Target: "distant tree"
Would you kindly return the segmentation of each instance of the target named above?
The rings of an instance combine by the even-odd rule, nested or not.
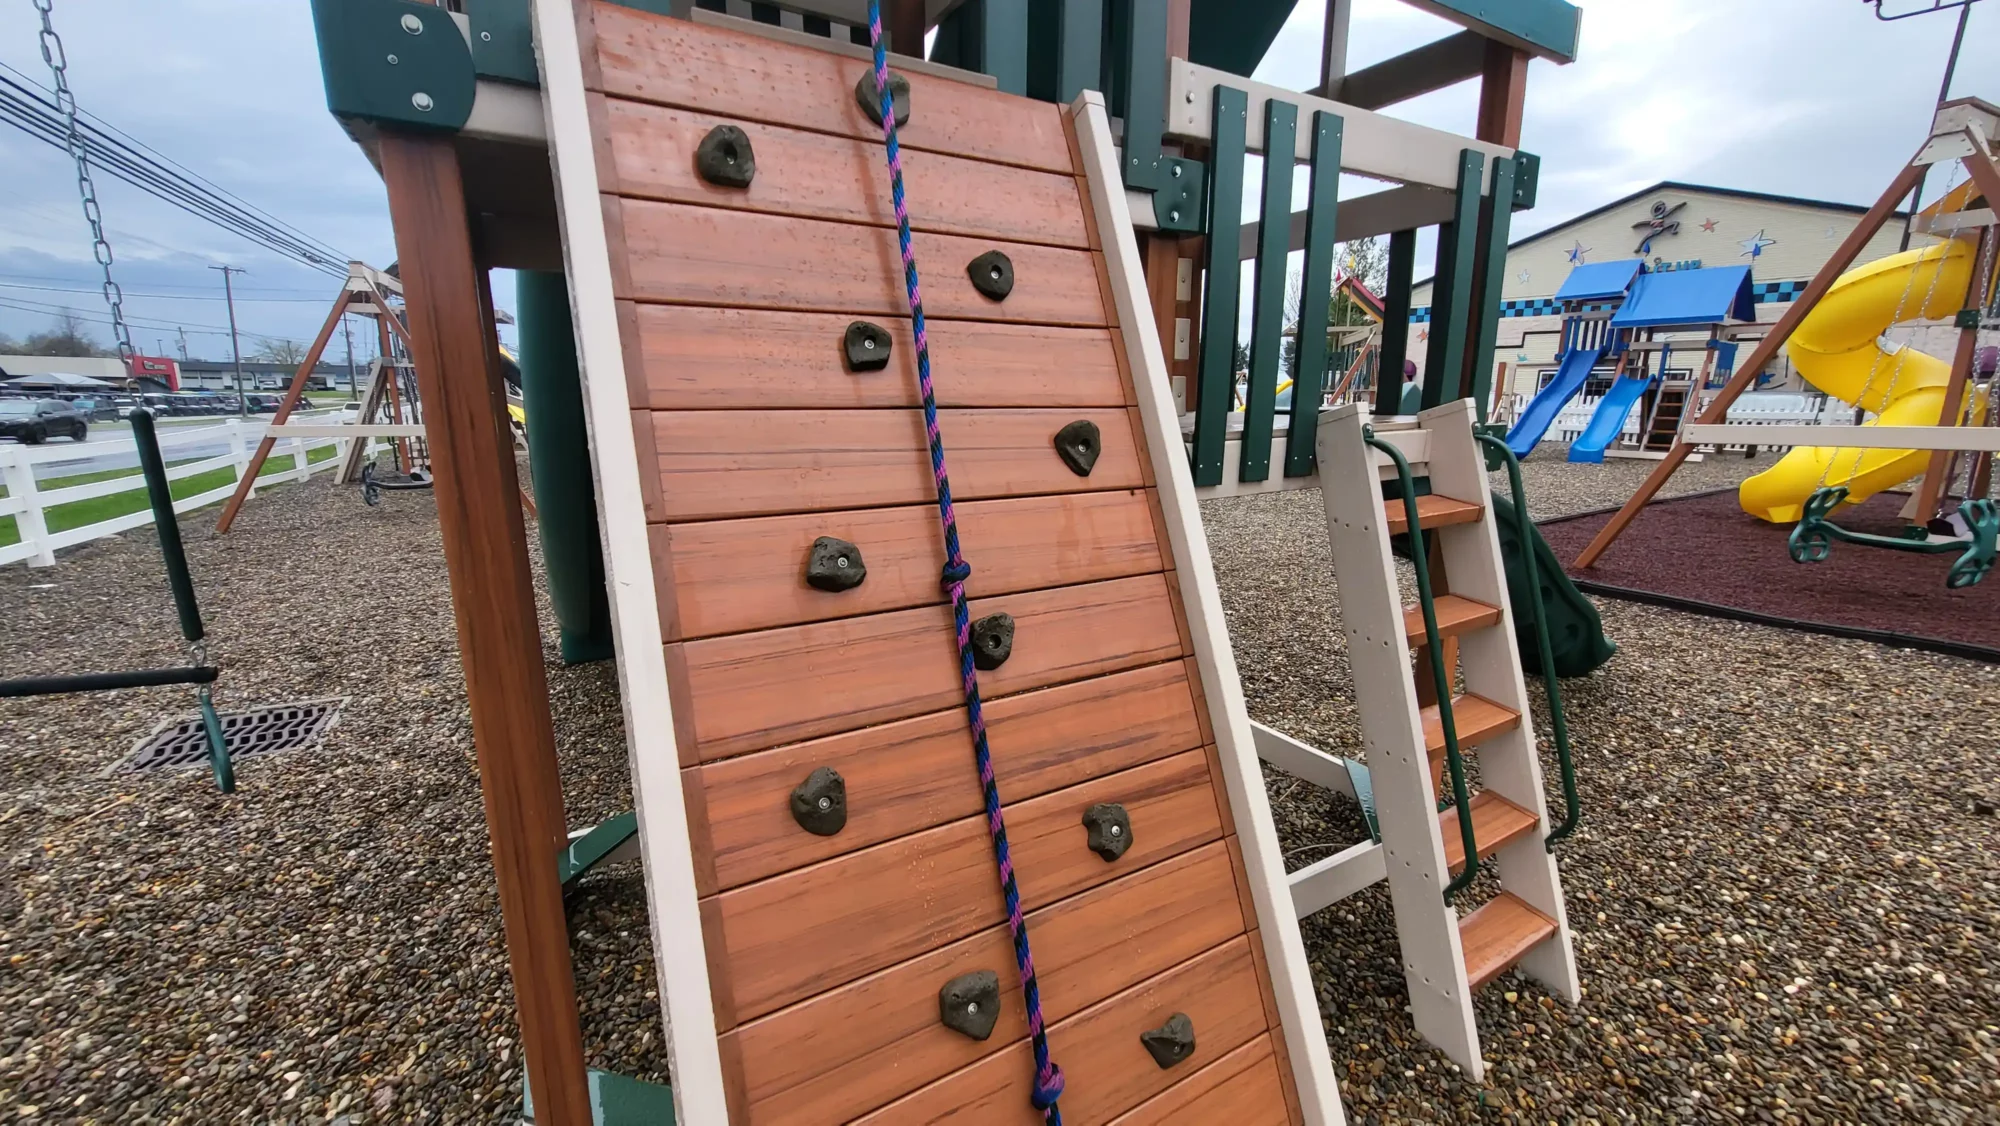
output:
[[[1387,262],[1387,245],[1381,238],[1377,237],[1340,244],[1336,251],[1337,261],[1341,262],[1342,273],[1356,278],[1379,296],[1386,286]]]
[[[0,332],[0,354],[11,354],[16,355],[21,354],[24,346],[21,342],[6,334]]]
[[[51,357],[99,357],[116,354],[101,346],[92,338],[81,317],[67,308],[56,315],[49,330],[29,335],[21,347],[22,354]]]
[[[304,361],[306,348],[298,342],[288,339],[268,338],[252,352],[251,358],[256,360],[296,366]]]

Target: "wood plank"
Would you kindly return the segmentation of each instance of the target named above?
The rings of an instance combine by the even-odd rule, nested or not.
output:
[[[636,197],[891,227],[897,223],[881,138],[871,142],[613,98],[605,99],[599,135],[612,165],[605,189]],[[913,230],[1082,248],[1086,245],[1081,200],[1072,176],[909,149],[903,155],[907,205]],[[710,184],[696,172],[695,152],[706,135],[719,124],[739,127],[749,140],[756,168],[750,185],[739,188]]]
[[[858,108],[855,85],[873,67],[867,62],[731,31],[648,15],[620,6],[602,3],[593,6],[598,76],[593,88],[618,96],[879,142],[882,128]],[[1058,107],[931,76],[910,73],[911,114],[897,134],[901,146],[1060,172],[1073,171]]]
[[[1221,1123],[1230,1126],[1280,1126],[1290,1120],[1278,1066],[1272,1050],[1272,1035],[1265,1033],[1113,1121],[1112,1126],[1181,1126],[1188,1123]]]
[[[1067,1092],[1060,1105],[1066,1121],[1101,1122],[1139,1104],[1265,1032],[1265,1022],[1247,937],[1239,938],[1053,1026],[1049,1034],[1053,1057],[1066,1073]],[[1023,1040],[858,1121],[869,1126],[908,1122],[1034,1126],[1043,1118],[1029,1102],[1033,1068],[1029,1044]],[[1161,1069],[1141,1044],[1139,1033],[1162,1024],[1176,1012],[1187,1014],[1195,1028],[1196,1052],[1170,1069]]]
[[[940,578],[945,557],[935,504],[827,513],[649,526],[665,637],[674,640],[776,627],[947,602]],[[976,598],[1060,585],[1070,585],[1159,571],[1163,564],[1144,491],[1133,490],[977,501],[955,506],[965,557],[977,561],[967,591]],[[804,563],[817,537],[834,536],[855,545],[866,568],[866,580],[848,591],[816,590],[804,581]]]
[[[642,301],[837,312],[865,316],[907,314],[909,309],[896,231],[886,228],[634,199],[622,202],[622,251],[629,287],[616,296]],[[1088,251],[920,232],[913,236],[927,317],[1099,327],[1107,323]],[[977,256],[999,248],[1012,262],[1016,284],[1004,301],[985,297],[972,287],[966,268]]]
[[[660,410],[687,409],[920,407],[921,401],[909,316],[872,318],[893,337],[889,367],[875,372],[849,372],[840,345],[853,316],[667,305],[637,305],[634,317],[639,362],[632,370],[644,378],[635,392],[635,405]],[[926,322],[935,394],[941,407],[1109,407],[1126,404],[1130,395],[1119,378],[1110,334],[1104,329],[933,320]]]
[[[921,411],[801,411],[650,412],[661,497],[651,520],[691,520],[935,502],[936,485]],[[940,419],[954,499],[964,501],[997,497],[1136,488],[1144,484],[1133,429],[1122,409],[942,410]],[[1076,476],[1055,453],[1054,434],[1074,420],[1089,420],[1098,426],[1103,450],[1089,477]]]
[[[1537,815],[1490,790],[1479,792],[1472,799],[1472,820],[1475,842],[1481,856],[1486,857],[1540,827]],[[1449,871],[1455,874],[1465,865],[1465,853],[1456,807],[1439,814],[1439,822]]]
[[[667,645],[669,669],[678,673],[674,713],[683,748],[705,761],[949,708],[963,701],[951,609],[941,606]],[[1163,578],[1157,574],[978,600],[969,607],[973,620],[998,612],[1009,613],[1017,623],[1012,655],[1000,668],[978,672],[980,690],[987,699],[1156,663],[1182,655]]]
[[[963,707],[698,767],[714,868],[705,875],[704,895],[979,813],[983,807]],[[1017,802],[1201,746],[1184,666],[1176,661],[992,701],[984,707],[996,775],[1004,800]],[[789,815],[789,794],[812,770],[834,768],[845,780],[849,804],[848,824],[837,834],[827,838],[802,831]]]
[[[1432,494],[1417,497],[1418,518],[1421,528],[1427,531],[1448,526],[1478,522],[1485,509],[1480,505]],[[1404,534],[1407,530],[1406,507],[1399,498],[1384,503],[1389,530],[1391,535]]]
[[[999,923],[1006,918],[985,821],[982,814],[720,894],[710,901],[717,943],[710,946],[710,961],[729,965],[732,993],[717,1008],[738,1021],[754,1018]],[[1203,754],[1193,751],[1008,806],[1007,829],[1024,907],[1035,909],[1220,838],[1219,820]],[[1117,801],[1129,811],[1132,845],[1118,861],[1106,862],[1086,848],[1081,816],[1089,805]]]
[[[1479,988],[1512,966],[1535,945],[1556,933],[1556,923],[1509,892],[1502,893],[1459,921],[1459,927],[1470,987]]]
[[[1001,925],[724,1034],[741,1057],[751,1125],[845,1121],[891,1101],[1028,1034],[1008,930]],[[1225,849],[1218,841],[1028,915],[1045,1020],[1058,1021],[1245,932],[1242,915],[1228,909],[1233,879]],[[984,969],[997,972],[1003,984],[1000,1021],[990,1040],[977,1042],[944,1028],[937,1019],[937,990],[956,975]]]
[[[1475,695],[1455,695],[1452,700],[1456,732],[1461,749],[1468,748],[1487,738],[1513,729],[1519,725],[1519,714],[1499,703]],[[1441,720],[1437,707],[1433,705],[1420,709],[1427,751],[1435,755],[1443,755],[1446,749]]]
[[[1446,594],[1434,598],[1434,611],[1440,632],[1444,638],[1456,637],[1474,630],[1498,624],[1501,616],[1500,608],[1455,594]],[[1404,609],[1404,626],[1408,642],[1413,649],[1423,644],[1428,636],[1421,607],[1412,603]]]

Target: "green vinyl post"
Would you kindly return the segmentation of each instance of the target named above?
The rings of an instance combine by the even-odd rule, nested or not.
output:
[[[183,635],[189,643],[203,641],[205,630],[189,572],[177,517],[151,411],[143,407],[132,409],[128,416],[167,575]]]
[[[1475,310],[1477,329],[1469,361],[1469,394],[1474,400],[1477,420],[1483,424],[1487,419],[1504,282],[1516,168],[1514,160],[1499,159],[1493,162],[1490,193],[1482,202],[1479,228],[1485,258],[1479,289],[1480,308]]]
[[[1328,340],[1319,320],[1330,312],[1343,124],[1342,118],[1326,111],[1316,111],[1313,120],[1312,163],[1293,392],[1284,475],[1290,479],[1314,473],[1316,422],[1328,370]]]
[[[1468,333],[1473,327],[1470,315],[1474,251],[1476,246],[1484,162],[1484,155],[1475,149],[1461,150],[1453,219],[1439,228],[1422,402],[1424,410],[1461,398]]]
[[[1294,105],[1273,97],[1267,101],[1264,128],[1265,154],[1257,256],[1255,260],[1249,365],[1238,479],[1247,482],[1265,481],[1269,476],[1278,377],[1281,370],[1293,174],[1298,112]],[[1210,241],[1227,241],[1221,236]]]
[[[1219,84],[1213,90],[1212,118],[1214,125],[1209,157],[1206,230],[1226,233],[1205,240],[1204,265],[1206,271],[1192,472],[1196,486],[1218,486],[1223,481],[1223,462],[1234,380],[1234,357],[1241,270],[1238,240],[1226,234],[1240,227],[1247,124],[1247,93]]]
[[[1390,233],[1384,301],[1385,310],[1377,363],[1374,414],[1395,414],[1402,393],[1403,369],[1407,361],[1417,232],[1413,229]]]
[[[1000,91],[1018,95],[1027,94],[1029,0],[968,0],[950,12],[938,26],[931,60],[993,76]]]
[[[613,656],[612,633],[578,367],[565,276],[557,272],[517,271],[517,322],[524,406],[529,434],[530,466],[537,506],[537,524],[553,607],[560,626],[560,649],[564,663],[577,664]]]

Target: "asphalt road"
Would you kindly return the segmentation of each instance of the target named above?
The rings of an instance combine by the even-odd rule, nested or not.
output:
[[[86,442],[78,443],[66,437],[51,438],[45,448],[52,450],[74,450],[75,455],[36,463],[35,468],[37,481],[88,473],[138,468],[137,455],[130,442],[130,427],[126,423],[92,423]],[[167,462],[213,457],[228,453],[231,447],[227,436],[218,432],[215,438],[185,443],[168,443],[162,450]],[[165,437],[184,429],[220,428],[228,419],[226,415],[160,424],[160,430]],[[244,420],[243,432],[247,442],[256,443],[263,435],[269,416]]]

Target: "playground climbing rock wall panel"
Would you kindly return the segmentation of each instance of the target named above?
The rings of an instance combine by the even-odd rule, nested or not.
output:
[[[577,40],[623,382],[631,426],[644,532],[606,505],[608,538],[642,536],[670,696],[672,736],[723,1083],[731,1122],[1036,1122],[1026,1014],[968,729],[912,330],[881,128],[856,98],[869,64],[833,53],[606,5],[578,5]],[[940,420],[969,578],[977,676],[1053,1053],[1068,1079],[1061,1106],[1066,1122],[1337,1122],[1330,1079],[1302,1104],[1261,928],[1295,928],[1288,908],[1260,917],[1222,764],[1167,520],[1192,521],[1192,506],[1162,504],[1073,124],[1063,108],[932,75],[908,74],[910,117],[900,130]],[[558,167],[586,152],[552,99]],[[565,198],[568,254],[577,265],[577,198]],[[588,281],[576,296],[590,371]],[[636,579],[613,547],[613,595]],[[633,734],[638,775],[650,768],[642,730]]]

